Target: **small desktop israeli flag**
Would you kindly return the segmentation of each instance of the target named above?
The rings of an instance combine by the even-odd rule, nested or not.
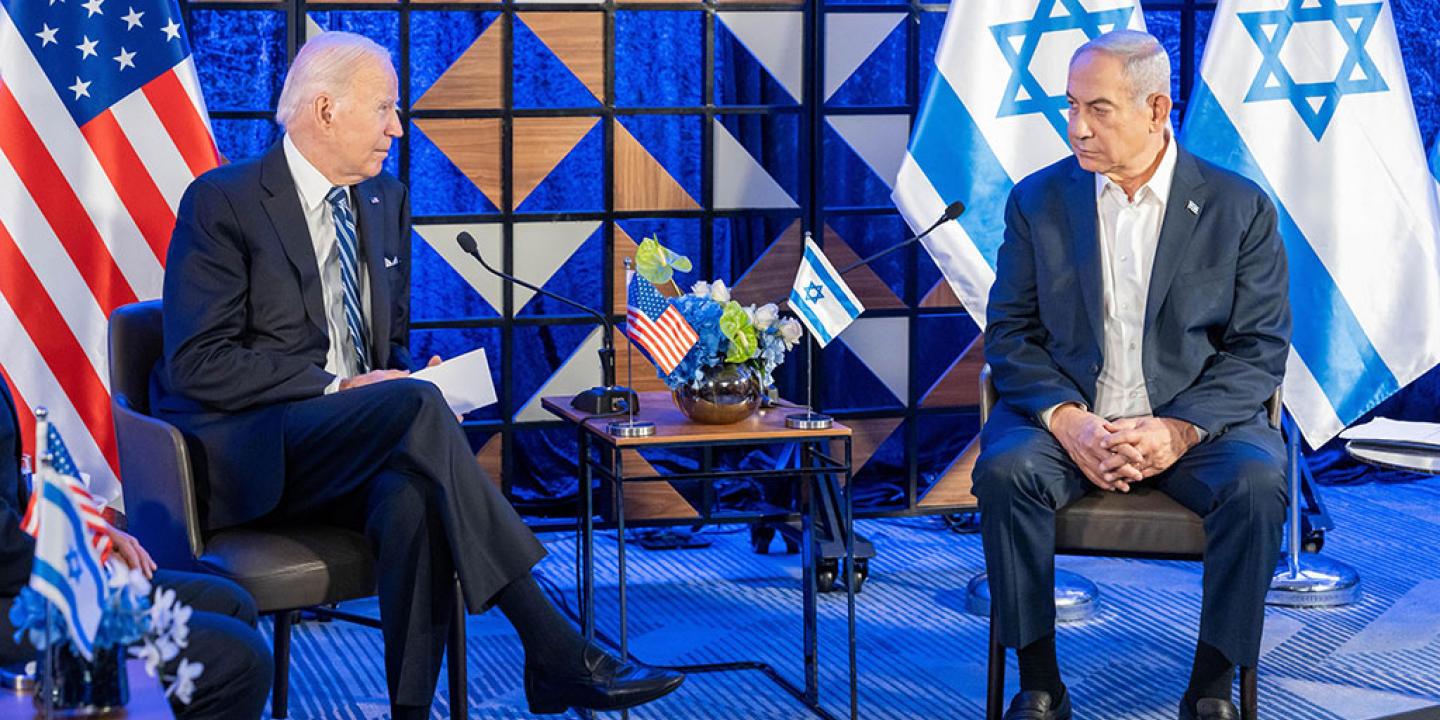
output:
[[[864,311],[863,305],[841,278],[819,247],[807,232],[803,256],[788,301],[791,309],[811,332],[823,349]]]

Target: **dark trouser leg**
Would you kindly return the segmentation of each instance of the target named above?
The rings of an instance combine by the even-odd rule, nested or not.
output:
[[[365,528],[379,555],[381,610],[387,644],[387,675],[393,704],[429,706],[438,675],[451,598],[449,567],[459,575],[469,608],[476,613],[489,605],[500,588],[526,575],[545,552],[502,495],[480,469],[464,435],[436,387],[422,381],[394,380],[290,404],[285,417],[286,489],[276,517]]]
[[[1193,448],[1173,468],[1159,477],[1158,488],[1204,518],[1207,540],[1204,563],[1202,612],[1199,639],[1222,652],[1232,664],[1254,666],[1258,661],[1264,615],[1264,599],[1278,559],[1287,500],[1284,447],[1278,432],[1263,424],[1245,424]]]
[[[180,720],[252,720],[261,716],[269,693],[273,671],[271,654],[263,638],[255,628],[257,615],[253,601],[243,589],[228,580],[210,576],[162,570],[155,574],[155,590],[168,589],[176,592],[176,601],[194,609],[189,624],[189,645],[180,655],[187,660],[204,664],[204,671],[196,681],[191,704],[183,705],[172,699],[171,706]],[[180,657],[163,666],[163,674],[174,676]]]
[[[1089,485],[1048,431],[1003,405],[998,403],[982,432],[982,450],[974,471],[974,492],[980,503],[983,542],[992,601],[992,617],[1000,643],[1008,647],[1022,648],[1053,632],[1055,623],[1054,586],[1054,511],[1081,497]]]

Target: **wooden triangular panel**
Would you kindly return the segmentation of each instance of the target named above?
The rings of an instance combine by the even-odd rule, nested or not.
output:
[[[978,434],[956,458],[941,477],[926,493],[918,503],[918,507],[925,508],[953,507],[958,508],[973,508],[978,506],[978,501],[973,494],[972,472],[979,454],[980,443]]]
[[[513,120],[513,190],[515,207],[521,206],[530,193],[543,181],[599,121],[599,117],[520,117]]]
[[[801,222],[797,219],[778,237],[739,279],[731,290],[732,299],[743,304],[766,304],[787,297],[791,288],[804,251],[804,239],[801,229]]]
[[[877,418],[875,419],[848,419],[843,423],[852,430],[852,475],[858,473],[886,440],[890,437],[899,425],[903,422],[903,418]],[[840,458],[841,447],[838,441],[832,441],[830,450],[832,457]]]
[[[502,54],[507,19],[503,16],[496,19],[440,77],[414,105],[414,109],[448,109],[497,108],[503,106],[502,85]]]
[[[978,377],[985,362],[983,351],[983,335],[977,335],[970,344],[922,397],[921,407],[939,407],[972,406],[979,404]]]
[[[492,118],[470,119],[449,119],[434,118],[413,120],[415,124],[458,169],[468,177],[496,208],[501,208],[502,192],[501,163],[501,120]]]
[[[503,437],[502,433],[496,433],[489,438],[476,455],[477,460],[482,468],[487,474],[496,487],[503,487],[503,461],[502,457],[503,443]]]
[[[615,209],[621,211],[644,210],[699,210],[698,204],[680,184],[631,133],[621,122],[614,121],[614,186]]]
[[[868,266],[861,266],[843,275],[843,279],[866,309],[886,309],[905,308],[904,304],[881,278]],[[859,260],[859,256],[830,226],[826,225],[823,249],[825,255],[837,271]]]
[[[624,494],[625,513],[628,520],[645,520],[698,518],[700,512],[669,483],[658,482],[626,483]],[[659,477],[659,473],[636,450],[625,450],[622,454],[626,477]]]
[[[920,302],[920,308],[948,308],[963,307],[947,280],[941,277]]]
[[[598,101],[604,98],[604,77],[603,12],[525,12],[517,15],[525,24],[587,88]]]

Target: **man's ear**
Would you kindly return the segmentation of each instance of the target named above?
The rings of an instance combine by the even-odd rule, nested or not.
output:
[[[312,104],[311,109],[317,127],[323,129],[328,129],[333,122],[336,104],[333,98],[327,94],[323,93],[317,95]]]
[[[1163,94],[1155,93],[1150,96],[1149,101],[1150,109],[1152,114],[1151,121],[1153,129],[1157,131],[1163,128],[1168,123],[1173,105],[1171,98]]]

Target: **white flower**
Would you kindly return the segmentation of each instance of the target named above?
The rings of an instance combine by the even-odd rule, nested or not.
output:
[[[777,305],[773,303],[768,303],[754,311],[752,315],[752,320],[757,331],[765,331],[771,328],[779,319],[779,311]]]
[[[160,667],[163,662],[161,649],[147,636],[141,642],[130,647],[129,652],[131,656],[144,661],[146,673],[153,677],[157,676]]]
[[[698,297],[708,297],[711,290],[711,284],[703,280],[693,283],[691,290],[691,294]]]
[[[194,681],[205,671],[203,663],[192,663],[188,659],[182,658],[176,670],[176,675],[173,681],[166,689],[165,693],[167,697],[173,696],[183,704],[190,704],[195,687]]]
[[[779,321],[779,331],[786,344],[787,350],[793,347],[803,335],[803,327],[799,321],[791,316]]]
[[[723,280],[718,279],[709,285],[709,297],[716,302],[723,304],[729,302],[731,298],[730,292]]]

